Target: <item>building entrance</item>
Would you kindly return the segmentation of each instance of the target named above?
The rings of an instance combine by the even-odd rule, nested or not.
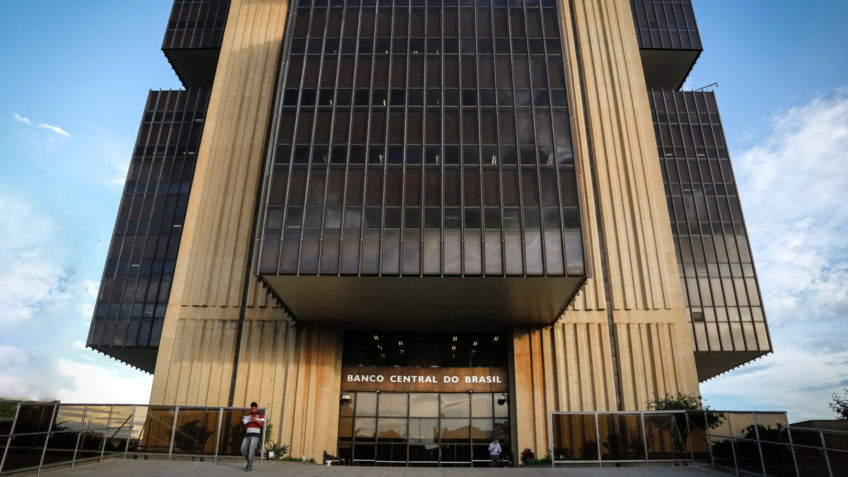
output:
[[[509,401],[505,347],[496,336],[425,335],[407,336],[371,334],[365,341],[360,334],[346,336],[341,388],[338,436],[338,455],[345,463],[355,465],[420,466],[489,466],[488,444],[494,439],[499,439],[507,459],[510,446]],[[386,358],[392,355],[403,357],[403,366]],[[423,352],[419,356],[409,355],[417,348]],[[368,347],[376,348],[376,353],[369,352]]]
[[[502,393],[445,393],[343,392],[339,421],[339,457],[355,465],[471,466],[469,465],[489,465],[488,445],[494,437],[500,439],[504,449],[508,449],[509,434],[508,401]]]

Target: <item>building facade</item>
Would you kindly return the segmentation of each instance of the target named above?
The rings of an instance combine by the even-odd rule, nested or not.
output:
[[[291,444],[292,454],[320,458],[325,451],[356,464],[471,465],[488,463],[487,442],[500,437],[514,460],[524,447],[545,455],[548,411],[636,410],[669,393],[698,394],[698,383],[772,351],[756,277],[714,94],[678,91],[702,49],[689,0],[229,0],[176,0],[162,48],[187,90],[151,91],[130,168],[87,345],[155,375],[151,404],[242,405],[254,400],[267,409],[276,441]]]

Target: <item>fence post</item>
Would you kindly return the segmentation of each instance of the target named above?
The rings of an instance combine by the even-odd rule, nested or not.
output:
[[[224,408],[220,406],[219,410],[219,414],[217,430],[215,450],[214,461],[218,463],[218,458],[220,442],[221,438],[222,427],[222,423]]]
[[[4,450],[2,457],[0,460],[0,473],[2,472],[5,462],[9,448],[13,439],[17,421],[19,414],[21,406],[21,402],[18,402],[10,431]]]
[[[757,421],[757,413],[752,411],[755,433],[757,441],[757,445],[760,457],[762,474],[767,475],[765,464],[765,457],[763,451],[761,442],[761,438],[759,435],[759,427]]]
[[[711,432],[707,414],[707,410],[702,410],[704,419],[704,423],[706,436],[708,449],[709,449],[711,464],[712,469],[715,470],[716,466],[715,465],[715,458],[713,452],[713,448],[711,438]]]
[[[179,406],[175,406],[174,413],[174,417],[172,422],[171,435],[169,447],[168,460],[170,461],[172,457],[172,454],[175,437],[176,430],[176,426],[179,410]]]
[[[827,445],[822,430],[819,430],[820,440],[822,446],[822,450],[824,454],[828,470],[829,476],[833,477],[833,472],[829,458],[829,455],[827,451]]]
[[[265,419],[265,424],[262,428],[261,446],[260,453],[260,463],[264,463],[265,447],[265,443],[267,432],[267,427],[269,419],[269,409],[266,408],[264,413]],[[321,465],[324,465],[323,456]],[[472,461],[472,467],[473,465],[473,455],[471,459]]]
[[[643,448],[646,464],[649,460],[648,456],[647,441],[646,433],[645,418],[645,412],[641,410],[640,414],[643,442]]]
[[[549,446],[551,458],[551,464],[553,469],[555,466],[555,461],[556,457],[554,451],[554,447],[553,430],[552,423],[553,411],[548,411],[548,426],[549,442]],[[473,448],[472,450],[472,456],[473,454]]]
[[[728,412],[728,424],[729,432],[730,436],[729,436],[735,471],[735,475],[739,476],[739,470],[738,459],[736,454],[735,447],[736,439],[733,433],[733,429],[730,418],[730,412]]]
[[[99,462],[102,463],[103,457],[105,452],[105,448],[107,439],[107,434],[110,428],[112,415],[114,409],[114,405],[110,405],[110,410],[109,415],[107,419],[107,425],[105,429],[103,434],[104,440],[102,448]]]
[[[795,475],[798,477],[801,475],[799,469],[796,456],[795,455],[795,448],[792,436],[791,427],[788,426],[788,417],[787,419],[787,436],[788,434],[790,452],[792,456],[793,462],[795,469]]]
[[[128,434],[125,445],[125,449],[123,458],[125,461],[127,457],[129,444],[132,437],[134,426],[134,422],[136,410],[136,406],[133,406],[130,419],[129,433]]]
[[[53,424],[60,405],[56,403],[51,414],[51,417],[48,428],[42,453],[36,473],[40,474],[47,448],[52,431]]]
[[[601,465],[601,447],[599,431],[599,425],[598,412],[596,411],[592,414],[594,414],[595,427],[596,431],[596,444],[598,464],[599,468]]]
[[[74,452],[71,464],[71,468],[73,469],[75,465],[75,461],[79,444],[82,434],[85,423],[85,419],[87,411],[87,404],[83,409],[83,413],[81,418],[80,429],[78,433],[77,440],[76,440]]]
[[[689,442],[690,450],[690,456],[692,461],[694,462],[694,445],[691,433],[691,428],[689,424],[689,416],[688,418],[689,411],[683,411],[684,418],[684,422],[686,426],[686,435]],[[687,442],[684,442],[684,451],[687,444]]]

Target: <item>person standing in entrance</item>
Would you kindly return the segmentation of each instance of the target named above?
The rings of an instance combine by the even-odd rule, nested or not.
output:
[[[501,446],[498,439],[494,439],[489,445],[488,449],[491,459],[490,467],[499,467],[500,457],[502,450]]]
[[[255,452],[261,438],[261,433],[265,424],[265,418],[264,414],[259,412],[257,403],[253,401],[250,405],[250,413],[243,417],[243,423],[247,426],[241,446],[241,454],[247,459],[246,471],[251,471]]]

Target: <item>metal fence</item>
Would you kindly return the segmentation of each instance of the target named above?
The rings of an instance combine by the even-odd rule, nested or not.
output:
[[[626,463],[667,463],[676,462],[697,463],[741,476],[827,476],[834,477],[848,475],[848,431],[789,427],[785,412],[700,411],[646,411],[638,412],[549,412],[549,452],[553,466],[578,465],[612,465]]]
[[[243,416],[250,411],[246,408],[135,405],[68,404],[36,402],[5,406],[0,413],[0,474],[24,471],[40,473],[42,469],[52,466],[73,466],[81,462],[100,462],[106,457],[125,459],[151,458],[215,460],[240,456],[240,445],[244,433]],[[264,449],[265,437],[263,432],[260,449]]]

